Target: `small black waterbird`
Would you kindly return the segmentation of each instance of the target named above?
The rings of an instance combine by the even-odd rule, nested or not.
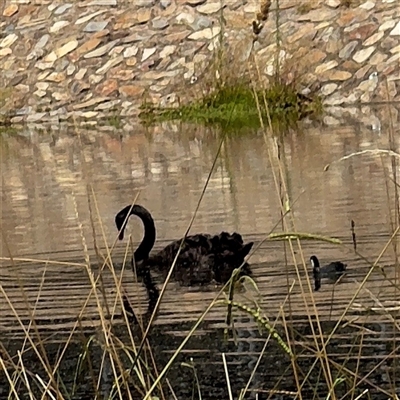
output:
[[[314,255],[310,257],[310,261],[313,268],[313,272],[315,292],[319,290],[321,286],[321,278],[327,278],[330,280],[335,282],[345,273],[347,265],[339,261],[335,261],[325,266],[321,267],[318,258]]]

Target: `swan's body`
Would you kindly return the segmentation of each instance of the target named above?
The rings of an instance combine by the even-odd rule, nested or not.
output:
[[[315,287],[315,291],[319,290],[321,286],[321,279],[326,278],[330,280],[335,282],[345,273],[347,265],[339,261],[335,261],[325,266],[321,267],[318,258],[314,255],[310,257],[310,261],[313,268],[314,283]]]
[[[182,285],[190,285],[207,284],[212,282],[225,283],[229,280],[234,269],[242,266],[240,275],[251,275],[250,266],[243,261],[253,246],[253,241],[244,245],[241,235],[236,233],[231,234],[223,232],[218,235],[202,234],[188,236],[184,239],[181,250],[174,268],[174,277]],[[125,225],[130,215],[136,215],[142,220],[144,227],[144,237],[134,254],[134,260],[136,264],[141,264],[144,268],[157,269],[165,276],[169,270],[181,245],[182,240],[174,241],[157,253],[150,256],[150,252],[154,246],[156,235],[154,221],[150,213],[143,207],[138,205],[124,207],[115,217],[116,225],[120,233],[119,238],[123,240]]]
[[[217,283],[224,283],[229,280],[234,269],[239,267],[244,263],[244,258],[251,249],[252,243],[243,246],[242,236],[236,233],[230,234],[223,232],[218,235],[200,234],[192,235],[185,238],[174,269],[174,277],[182,285],[198,285],[207,284],[213,281]],[[153,256],[150,256],[147,261],[147,265],[156,269],[165,275],[169,270],[181,245],[182,240],[178,240],[173,242]],[[242,267],[241,274],[251,275],[250,267],[246,262]]]

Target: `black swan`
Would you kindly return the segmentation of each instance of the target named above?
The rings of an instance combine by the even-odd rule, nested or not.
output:
[[[173,278],[184,286],[208,284],[212,282],[221,283],[226,283],[230,278],[234,269],[242,266],[239,275],[251,275],[250,266],[243,261],[253,246],[253,241],[244,245],[241,235],[237,233],[230,234],[222,231],[219,235],[199,234],[187,236],[184,241],[174,268]],[[137,267],[138,274],[143,280],[148,290],[157,290],[152,282],[149,269],[154,268],[166,276],[173,262],[182,240],[174,241],[157,253],[150,256],[150,252],[155,244],[156,232],[154,221],[149,211],[138,204],[127,206],[116,215],[115,222],[119,232],[119,240],[123,239],[126,225],[130,215],[135,215],[140,218],[144,226],[144,235],[140,244],[134,253],[134,260]],[[150,298],[153,293],[149,292]]]
[[[313,268],[314,283],[315,287],[315,291],[319,290],[321,286],[321,278],[327,278],[335,282],[345,273],[347,265],[339,261],[335,261],[325,266],[321,267],[318,258],[314,255],[310,257],[310,261]]]

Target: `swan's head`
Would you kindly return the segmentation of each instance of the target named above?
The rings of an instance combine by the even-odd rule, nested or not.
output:
[[[146,234],[147,233],[151,232],[151,237],[156,234],[152,232],[155,231],[154,222],[152,217],[149,211],[142,206],[137,204],[129,205],[124,208],[120,211],[119,211],[115,217],[115,221],[117,228],[119,232],[119,238],[121,241],[124,237],[124,232],[130,215],[135,215],[139,217],[145,225]],[[152,242],[151,246],[154,244]]]

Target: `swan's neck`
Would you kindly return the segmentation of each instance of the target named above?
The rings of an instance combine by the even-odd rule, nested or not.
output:
[[[156,231],[154,221],[151,215],[144,207],[138,205],[134,205],[132,209],[131,213],[139,217],[142,221],[144,228],[144,235],[142,241],[134,253],[134,257],[136,262],[148,258],[149,254],[153,247],[156,239]]]
[[[144,235],[142,240],[140,244],[134,253],[134,258],[136,262],[147,259],[154,245],[156,237],[156,231],[154,221],[149,211],[143,207],[139,205],[135,205],[131,206],[127,206],[117,214],[116,219],[117,228],[120,230],[120,239],[124,238],[123,237],[124,230],[126,226],[128,215],[135,215],[140,218],[143,224],[144,228]]]

